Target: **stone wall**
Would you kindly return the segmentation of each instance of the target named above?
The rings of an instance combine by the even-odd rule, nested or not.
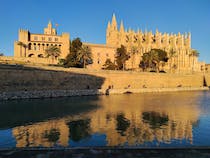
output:
[[[109,86],[109,85],[113,85],[115,89],[120,89],[131,88],[135,89],[142,88],[167,88],[186,87],[202,87],[203,85],[203,76],[200,74],[171,74],[143,73],[126,72],[124,73],[117,73],[112,72],[114,73],[109,73],[99,74],[99,76],[106,78],[104,85],[103,83],[103,88],[105,88]]]
[[[44,67],[40,68],[34,67],[20,67],[14,66],[0,65],[0,88],[1,98],[8,96],[11,98],[18,98],[19,94],[25,98],[30,98],[51,97],[69,96],[82,95],[92,95],[105,93],[107,89],[112,89],[113,93],[119,90],[124,92],[132,90],[132,92],[145,92],[149,90],[160,91],[157,89],[161,89],[161,91],[167,91],[168,88],[171,91],[176,91],[176,88],[185,90],[202,89],[203,85],[203,74],[177,74],[149,73],[122,71],[92,71],[85,69],[76,69],[72,68],[68,69],[55,67]],[[210,74],[206,79],[208,84],[210,82]],[[36,97],[29,97],[24,95],[33,95]]]
[[[30,57],[21,57],[5,56],[0,56],[0,63],[14,63],[15,65],[15,63],[19,64],[17,63],[28,64],[26,63],[31,64],[31,63],[34,64],[32,63],[38,64],[36,63],[41,64],[57,64],[58,62],[58,60],[53,60],[50,58],[46,58]]]

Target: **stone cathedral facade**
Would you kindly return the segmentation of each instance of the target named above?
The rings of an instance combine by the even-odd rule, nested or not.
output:
[[[127,48],[127,52],[130,54],[130,59],[126,63],[126,69],[139,69],[139,64],[143,54],[153,49],[160,49],[164,50],[169,53],[171,50],[176,53],[172,55],[168,54],[169,60],[165,66],[165,69],[173,68],[177,71],[199,71],[203,63],[198,62],[198,57],[191,55],[192,50],[191,45],[191,33],[180,34],[180,33],[176,34],[162,33],[157,30],[154,35],[151,31],[142,32],[141,30],[136,31],[136,32],[130,29],[125,31],[122,21],[119,28],[117,22],[115,15],[113,15],[111,22],[108,22],[106,33],[106,46],[119,47],[123,45]]]

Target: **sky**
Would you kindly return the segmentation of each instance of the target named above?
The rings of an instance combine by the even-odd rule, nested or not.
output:
[[[65,32],[70,33],[70,38],[72,39],[80,37],[83,42],[95,43],[102,44],[106,42],[106,29],[108,23],[111,19],[114,12],[115,14],[119,25],[122,19],[125,28],[130,28],[134,30],[140,29],[154,32],[157,28],[159,32],[176,33],[181,32],[179,33],[191,32],[192,48],[198,50],[200,54],[199,60],[210,64],[210,0],[0,0],[0,53],[3,53],[8,56],[13,56],[13,49],[14,41],[18,39],[18,29],[28,29],[32,33],[43,33],[43,29],[48,25],[49,19],[54,25],[58,24],[57,30],[58,34]]]

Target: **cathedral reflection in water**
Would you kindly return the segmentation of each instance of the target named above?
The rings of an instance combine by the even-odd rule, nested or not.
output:
[[[181,143],[183,140],[189,144],[193,144],[193,127],[199,123],[199,119],[200,111],[199,107],[196,103],[196,98],[192,98],[189,102],[189,98],[184,96],[179,100],[177,100],[176,95],[164,95],[164,98],[157,95],[157,97],[149,97],[152,95],[146,94],[142,95],[128,95],[106,96],[102,96],[94,102],[100,106],[94,110],[75,115],[67,116],[60,118],[45,121],[25,126],[20,126],[13,128],[13,135],[16,140],[16,147],[34,147],[41,146],[45,147],[60,146],[66,147],[68,146],[72,146],[71,142],[79,142],[85,140],[82,146],[87,146],[89,145],[84,143],[90,141],[94,147],[94,141],[99,141],[91,138],[94,134],[105,135],[104,140],[106,142],[106,146],[121,146],[125,145],[132,146],[145,145],[152,142],[159,146],[160,143],[169,144],[174,140]]]

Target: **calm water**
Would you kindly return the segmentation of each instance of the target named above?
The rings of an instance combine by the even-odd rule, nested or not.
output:
[[[30,100],[0,102],[0,148],[13,147],[67,147],[90,146],[119,146],[142,147],[151,147],[204,146],[210,146],[210,92],[204,92],[187,92],[165,93],[129,94],[122,95],[104,96],[75,97],[69,98]]]

